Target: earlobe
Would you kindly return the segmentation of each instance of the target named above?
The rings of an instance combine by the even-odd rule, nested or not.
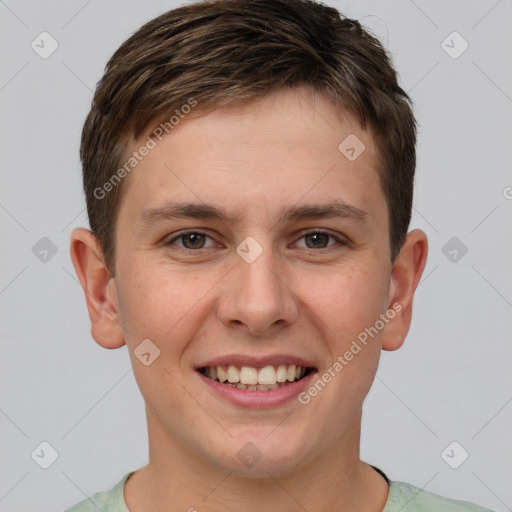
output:
[[[98,241],[91,231],[83,228],[77,228],[72,232],[70,248],[71,258],[76,272],[83,289],[91,322],[91,333],[96,342],[103,347],[111,349],[120,347],[125,344],[124,332],[119,319],[117,299],[114,280],[106,267]]]
[[[420,280],[425,267],[428,251],[428,241],[425,233],[420,230],[414,230],[408,233],[406,240],[394,264],[391,275],[389,302],[388,308],[394,309],[396,313],[393,319],[386,327],[383,337],[382,348],[390,351],[398,349],[404,342],[410,327],[412,316],[412,306],[414,294]]]

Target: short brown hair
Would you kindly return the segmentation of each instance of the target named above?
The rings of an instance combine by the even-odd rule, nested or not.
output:
[[[378,174],[389,212],[391,260],[395,260],[405,240],[411,215],[415,166],[416,124],[408,96],[399,85],[388,53],[375,38],[362,28],[358,21],[346,18],[335,9],[312,0],[207,0],[176,8],[148,22],[122,44],[107,63],[104,75],[97,85],[91,108],[83,128],[80,151],[83,168],[83,182],[91,230],[98,239],[109,271],[114,275],[115,228],[123,184],[111,183],[127,155],[129,140],[135,140],[194,98],[203,113],[235,101],[246,101],[267,95],[283,87],[310,86],[354,116],[363,128],[372,134],[380,155]],[[110,181],[107,194],[104,187]]]

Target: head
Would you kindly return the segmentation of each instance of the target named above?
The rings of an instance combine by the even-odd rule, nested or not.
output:
[[[427,241],[421,230],[407,233],[411,215],[415,164],[415,122],[408,96],[399,86],[388,55],[374,37],[332,8],[308,0],[222,0],[192,4],[170,11],[144,25],[113,54],[99,83],[83,131],[80,151],[91,231],[78,229],[72,235],[71,254],[86,296],[95,340],[109,349],[128,344],[138,384],[146,401],[150,436],[192,457],[244,474],[270,470],[290,471],[315,459],[357,435],[362,403],[371,385],[382,349],[394,350],[402,344],[410,326],[413,295],[426,262]],[[295,364],[307,367],[300,399],[256,402],[249,408],[211,388],[212,366],[248,366],[247,376],[256,368]],[[236,453],[250,441],[263,456],[257,467],[245,466]],[[138,347],[151,355],[142,363]]]

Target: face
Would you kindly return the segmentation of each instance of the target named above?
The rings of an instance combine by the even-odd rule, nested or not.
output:
[[[328,453],[352,446],[358,439],[361,405],[373,381],[383,340],[394,324],[390,314],[381,320],[393,304],[387,207],[376,170],[379,157],[370,136],[348,116],[336,114],[333,105],[309,88],[297,91],[285,90],[243,106],[231,106],[200,116],[186,118],[158,143],[127,177],[116,228],[116,275],[109,285],[114,293],[125,340],[131,354],[135,377],[146,402],[150,439],[166,440],[171,452],[183,451],[189,458],[218,466],[238,474],[284,473],[311,463]],[[357,137],[366,147],[355,160],[361,146],[338,149],[347,136]],[[361,333],[377,324],[380,329],[363,344]],[[145,365],[135,355],[142,340],[145,354]]]

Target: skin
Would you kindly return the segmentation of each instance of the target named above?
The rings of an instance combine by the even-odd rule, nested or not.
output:
[[[381,350],[399,349],[410,328],[413,296],[425,266],[428,246],[424,231],[411,230],[400,253],[391,266],[387,206],[376,173],[379,156],[370,135],[345,113],[339,115],[329,101],[311,89],[294,90],[283,90],[244,105],[231,105],[204,115],[187,115],[127,177],[117,220],[115,278],[107,272],[98,242],[86,228],[72,231],[71,256],[85,294],[95,341],[110,350],[128,344],[134,373],[146,404],[149,438],[149,464],[132,475],[125,486],[125,500],[130,511],[156,510],[241,511],[351,510],[382,511],[389,493],[385,480],[359,457],[362,404],[375,377]],[[236,353],[246,355],[289,354],[311,360],[321,376],[360,334],[396,303],[402,308],[307,406],[294,400],[267,410],[246,410],[221,399],[200,381],[193,366],[217,356]],[[237,222],[202,219],[170,218],[141,222],[142,213],[171,200],[214,204],[240,216]],[[338,198],[368,213],[366,224],[338,217],[278,223],[282,206],[326,203]],[[337,148],[348,134],[356,134],[367,147],[352,163]],[[132,354],[143,339],[150,339],[161,351],[159,358],[146,367]],[[264,250],[254,262],[246,263],[235,250],[248,235],[254,238]],[[236,456],[239,450],[250,441],[263,455],[256,465],[247,469]],[[203,239],[178,238],[170,245],[163,245],[186,229],[195,229],[208,236]],[[325,236],[305,235],[305,229],[323,230],[347,243]]]

